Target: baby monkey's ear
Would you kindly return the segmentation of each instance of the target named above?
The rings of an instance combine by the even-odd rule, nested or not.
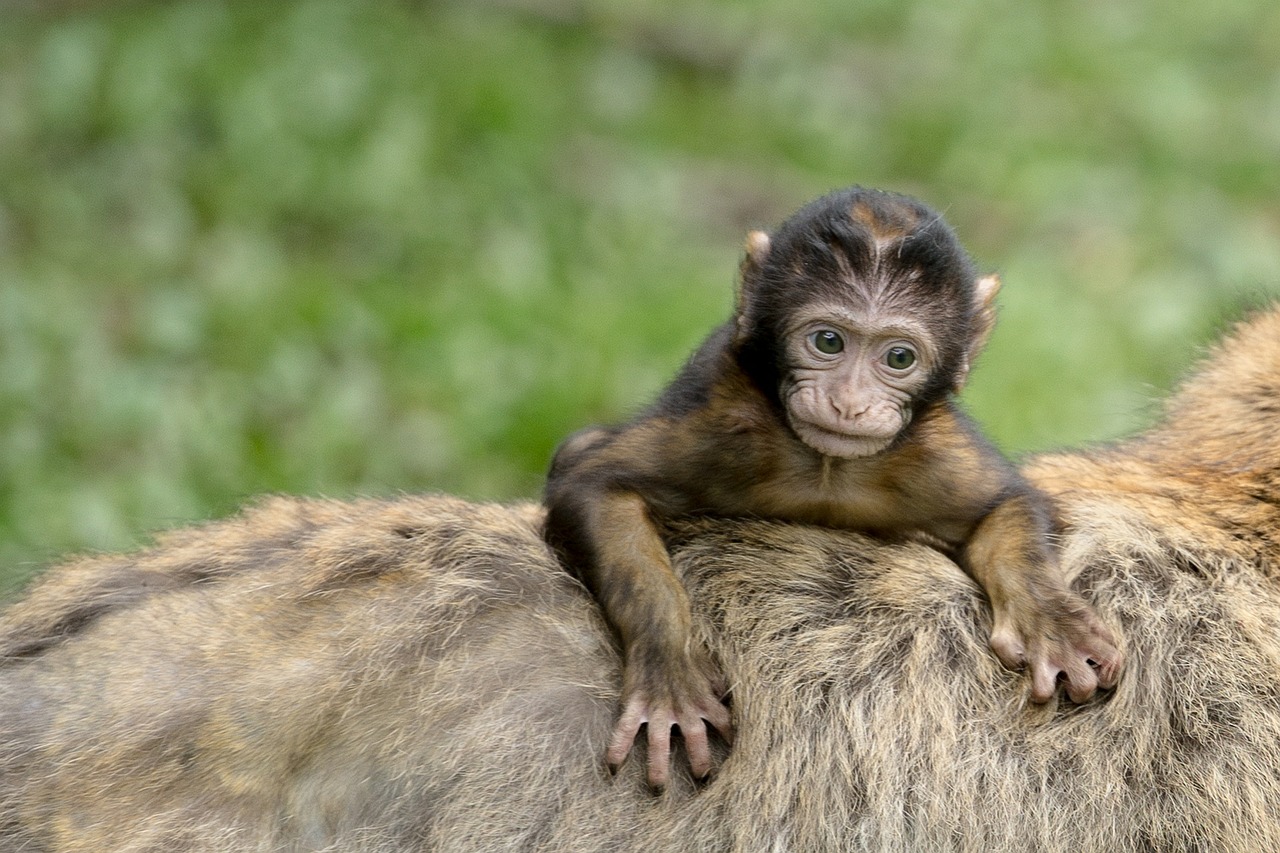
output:
[[[965,349],[962,362],[957,373],[953,390],[959,392],[966,383],[971,365],[987,342],[994,327],[996,319],[995,298],[1001,286],[1000,278],[995,273],[978,279],[975,283],[973,292],[974,310],[970,339]]]
[[[758,269],[764,262],[770,250],[771,244],[768,234],[758,230],[749,232],[746,241],[746,254],[745,263]]]
[[[745,245],[745,254],[740,267],[740,273],[735,312],[737,324],[737,334],[740,339],[748,333],[751,321],[749,317],[752,297],[758,275],[770,251],[771,243],[768,234],[762,231],[751,231],[747,237]]]

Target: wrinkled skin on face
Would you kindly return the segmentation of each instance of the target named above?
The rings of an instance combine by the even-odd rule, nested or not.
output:
[[[789,426],[806,445],[827,457],[854,458],[873,455],[885,449],[908,424],[912,415],[912,399],[927,379],[934,357],[927,330],[909,317],[858,311],[845,306],[819,304],[798,311],[786,341],[789,366],[780,390]]]

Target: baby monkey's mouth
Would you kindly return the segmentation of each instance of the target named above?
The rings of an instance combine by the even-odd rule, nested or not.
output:
[[[896,433],[885,434],[835,430],[812,421],[795,419],[792,423],[793,430],[803,443],[823,455],[841,458],[854,458],[871,456],[885,449],[892,441]]]

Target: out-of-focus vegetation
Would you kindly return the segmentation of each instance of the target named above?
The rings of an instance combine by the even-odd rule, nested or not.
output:
[[[619,419],[648,399],[709,328],[727,315],[742,236],[830,188],[855,182],[914,193],[943,210],[982,265],[1004,275],[1003,320],[965,399],[1003,447],[1014,452],[1119,436],[1149,420],[1156,400],[1224,319],[1280,290],[1280,10],[1266,0],[1021,3],[1004,0],[782,3],[734,0],[506,0],[410,3],[387,0],[0,3],[0,588],[9,589],[61,551],[126,548],[154,529],[227,513],[263,491],[347,495],[430,489],[496,499],[536,495],[547,457],[560,436],[588,422]]]

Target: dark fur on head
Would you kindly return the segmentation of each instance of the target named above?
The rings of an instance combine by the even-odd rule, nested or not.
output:
[[[801,305],[811,302],[874,302],[881,307],[911,314],[927,321],[939,348],[939,367],[915,400],[916,413],[944,398],[957,385],[966,363],[964,353],[974,327],[974,285],[977,277],[971,260],[942,216],[919,201],[903,195],[854,186],[831,193],[803,207],[769,235],[768,251],[761,260],[749,254],[743,265],[737,321],[736,357],[741,367],[768,398],[778,404],[779,380],[789,369],[775,343],[783,339],[781,324]]]

